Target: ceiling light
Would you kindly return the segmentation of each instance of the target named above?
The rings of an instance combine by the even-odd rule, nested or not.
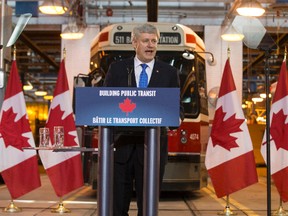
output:
[[[47,92],[41,85],[40,88],[36,91],[33,93],[37,96],[43,96],[47,95]]]
[[[53,99],[53,95],[45,95],[43,98],[46,100],[52,100]]]
[[[44,14],[50,14],[59,15],[64,14],[68,9],[66,5],[65,7],[64,0],[44,0],[44,2],[39,6],[39,10]]]
[[[70,16],[72,17],[69,17],[68,25],[66,27],[60,35],[62,39],[81,39],[84,35],[83,31],[82,30],[82,26],[78,25],[77,22],[76,17]]]
[[[83,32],[79,30],[77,31],[76,32],[74,28],[74,31],[72,27],[72,29],[67,26],[60,35],[62,39],[80,39],[84,36]]]
[[[235,10],[237,11],[239,15],[244,16],[250,16],[255,17],[262,16],[265,12],[265,10],[260,3],[256,0],[243,0],[239,7]]]
[[[23,86],[23,90],[25,91],[32,90],[33,89],[33,85],[28,81],[26,81]]]
[[[263,100],[263,98],[257,97],[253,97],[252,100],[254,103],[255,104],[258,102],[262,102]]]
[[[264,99],[266,98],[266,93],[260,93],[260,97]],[[269,98],[271,98],[271,96],[273,95],[269,94]]]
[[[24,13],[26,14],[22,14],[18,20],[16,25],[11,36],[10,37],[8,42],[7,43],[6,47],[9,47],[13,45],[16,41],[22,32],[32,16],[32,14],[30,13]]]
[[[244,35],[236,31],[236,30],[231,24],[224,32],[221,36],[221,38],[225,41],[242,41],[244,37]]]
[[[33,89],[33,85],[28,81],[23,85],[23,90],[26,91],[32,90]]]

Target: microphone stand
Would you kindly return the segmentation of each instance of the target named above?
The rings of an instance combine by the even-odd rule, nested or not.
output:
[[[128,87],[131,87],[132,85],[132,77],[131,76],[134,69],[133,66],[131,66],[131,65],[127,67],[128,77]]]
[[[269,96],[270,92],[269,88],[270,84],[269,80],[270,72],[269,63],[269,59],[271,51],[271,49],[267,48],[269,49],[261,49],[266,52],[265,53],[265,66],[264,70],[265,74],[265,84],[266,104],[266,160],[267,168],[266,172],[267,184],[267,216],[271,216],[271,170],[270,163],[271,165],[270,145],[270,98]]]

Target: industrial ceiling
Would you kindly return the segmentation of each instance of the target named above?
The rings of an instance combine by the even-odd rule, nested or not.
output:
[[[180,23],[189,26],[202,37],[204,38],[204,25],[228,25],[234,18],[237,14],[235,9],[240,5],[240,0],[178,0],[146,0],[106,0],[62,0],[69,5],[69,11],[65,14],[60,16],[50,15],[44,15],[37,11],[35,16],[31,18],[28,24],[16,43],[17,51],[17,64],[20,73],[29,77],[36,85],[45,82],[52,88],[55,83],[59,68],[61,52],[61,25],[67,23],[68,17],[71,13],[76,14],[78,19],[84,26],[97,24],[103,27],[109,24],[123,22],[140,22],[151,21]],[[287,17],[288,9],[288,3],[278,3],[273,0],[259,0],[266,11],[265,15],[259,18],[271,36],[277,44],[279,48],[271,53],[271,72],[275,74],[279,72],[279,68],[284,48],[287,44],[288,37],[287,33],[288,27]],[[244,77],[253,76],[262,76],[264,72],[264,65],[263,61],[265,53],[260,50],[253,50],[243,46],[243,69]],[[34,2],[33,0],[8,0],[7,5],[13,9],[12,16],[13,23],[17,23],[18,17],[19,3]],[[37,5],[41,5],[43,1],[36,1]],[[36,100],[36,97],[28,97],[32,100]]]

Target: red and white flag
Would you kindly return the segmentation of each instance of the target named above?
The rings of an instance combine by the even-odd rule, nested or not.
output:
[[[270,154],[271,158],[270,162],[271,174],[273,180],[282,200],[287,203],[288,199],[288,138],[288,121],[287,117],[288,113],[288,80],[286,66],[286,61],[283,61],[280,72],[276,89],[273,99],[270,112]],[[265,131],[261,147],[261,153],[267,164],[266,151],[266,131]]]
[[[239,101],[229,61],[227,59],[223,74],[217,102],[216,109],[206,153],[205,164],[209,174],[217,196],[218,198],[225,196],[258,182],[258,177],[257,175],[252,143],[241,105]]]
[[[13,61],[11,70],[0,115],[0,171],[4,181],[11,195],[12,199],[15,199],[41,186],[40,177],[38,169],[38,162],[36,150],[23,150],[24,147],[36,147],[27,116],[26,107],[22,86],[18,72],[16,61]]]
[[[47,150],[40,150],[39,153],[44,167],[55,191],[57,196],[60,197],[84,185],[83,178],[81,156],[80,152],[54,152]],[[69,89],[66,72],[64,60],[62,60],[54,93],[54,97],[51,103],[49,113],[48,119],[46,123],[46,127],[48,127],[50,132],[50,140],[53,144],[54,140],[53,134],[54,126],[64,126],[64,146],[79,146],[79,142],[77,134]]]

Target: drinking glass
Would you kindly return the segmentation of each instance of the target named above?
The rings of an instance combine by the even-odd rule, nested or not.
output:
[[[54,147],[59,148],[63,147],[64,145],[64,127],[62,126],[55,126],[54,129]]]
[[[43,127],[41,128],[39,128],[39,147],[49,147],[49,143],[50,137],[49,128]]]

